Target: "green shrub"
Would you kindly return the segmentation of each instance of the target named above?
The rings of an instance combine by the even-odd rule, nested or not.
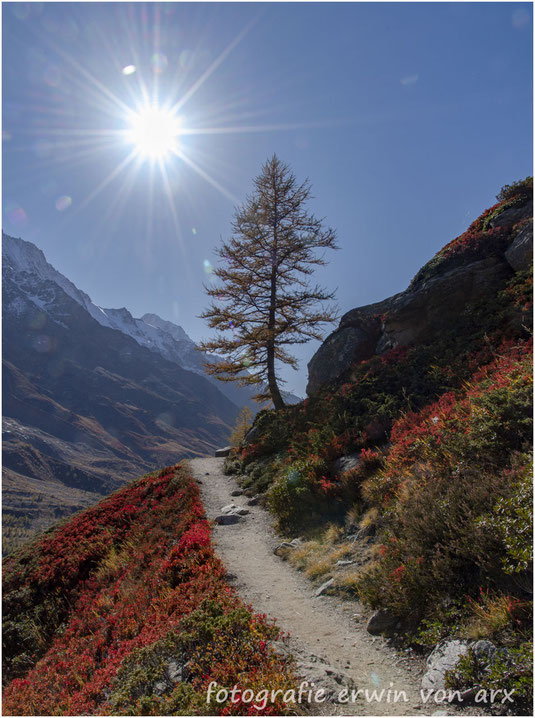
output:
[[[227,475],[231,475],[240,474],[242,470],[242,462],[235,454],[231,453],[225,459],[223,467],[223,472]]]
[[[502,187],[496,198],[500,203],[515,197],[520,197],[524,199],[530,199],[533,195],[533,177],[526,177],[525,179],[516,181],[509,185],[507,184]]]
[[[288,530],[296,526],[301,526],[306,518],[308,519],[315,508],[316,503],[312,489],[311,480],[305,469],[305,464],[296,463],[285,470],[268,491],[268,506],[270,510],[276,517],[278,528],[283,531]]]
[[[533,696],[533,642],[526,642],[517,649],[503,650],[498,650],[490,660],[478,657],[472,649],[459,660],[454,669],[446,673],[446,686],[454,690],[462,690],[474,688],[486,690],[489,695],[491,690],[500,690],[498,702],[502,699],[504,689],[512,693],[513,703],[506,703],[509,710],[514,710],[514,715],[531,715]]]
[[[517,463],[522,462],[515,472],[517,477],[511,487],[511,495],[507,497],[500,497],[496,503],[492,513],[482,518],[480,523],[499,534],[505,548],[505,554],[502,558],[503,570],[510,575],[518,575],[527,574],[529,583],[533,566],[533,488],[532,481],[533,463],[531,455],[520,454],[515,457]]]

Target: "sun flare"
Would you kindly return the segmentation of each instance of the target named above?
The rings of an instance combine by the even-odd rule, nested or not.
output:
[[[180,122],[178,117],[171,112],[158,106],[150,106],[132,115],[130,119],[130,128],[127,134],[127,140],[132,143],[137,154],[152,159],[162,159],[170,154],[178,151],[178,140],[180,132]]]

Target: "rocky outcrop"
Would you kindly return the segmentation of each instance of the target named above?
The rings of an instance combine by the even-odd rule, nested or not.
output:
[[[519,222],[527,218],[532,217],[533,211],[533,203],[531,199],[504,209],[500,211],[495,212],[489,222],[489,228],[506,227],[512,227]]]
[[[514,271],[528,268],[532,260],[532,222],[526,223],[532,215],[532,201],[527,199],[523,204],[496,210],[488,221],[488,229],[494,231],[482,245],[453,253],[444,249],[419,272],[407,290],[381,302],[354,309],[343,316],[338,327],[322,344],[308,365],[309,375],[307,394],[312,397],[323,386],[339,380],[352,365],[394,348],[422,342],[432,335],[455,326],[461,313],[469,306],[494,297]],[[504,234],[504,228],[511,228],[510,235]]]
[[[377,345],[377,353],[382,353],[389,349],[416,343],[441,330],[451,327],[458,319],[460,313],[469,305],[488,297],[495,295],[511,272],[505,260],[495,257],[488,258],[459,267],[439,276],[431,278],[415,291],[408,291],[397,296],[391,302],[389,311],[383,323],[383,333]]]
[[[512,268],[516,271],[520,271],[528,269],[533,260],[533,225],[530,223],[519,231],[512,243],[505,253],[505,257]]]
[[[383,332],[382,319],[383,315],[389,308],[391,303],[396,297],[387,300],[351,310],[341,318],[339,328],[328,337],[320,347],[308,365],[309,381],[307,388],[307,395],[313,395],[322,385],[336,380],[351,364],[368,359],[376,353],[376,348]]]

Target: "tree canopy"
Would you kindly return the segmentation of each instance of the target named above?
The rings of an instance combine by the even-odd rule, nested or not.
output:
[[[299,185],[289,166],[274,156],[264,164],[261,174],[254,180],[254,191],[235,212],[231,240],[222,243],[216,252],[221,261],[212,274],[218,281],[205,289],[213,301],[201,316],[219,335],[200,344],[201,350],[223,356],[221,362],[206,365],[209,372],[224,381],[237,381],[243,385],[259,384],[259,391],[255,398],[260,401],[271,399],[276,409],[283,408],[284,402],[279,387],[281,380],[277,372],[277,361],[297,368],[297,361],[286,347],[321,338],[320,326],[336,319],[333,305],[334,293],[312,284],[310,279],[315,267],[326,264],[323,254],[316,250],[336,249],[334,230],[323,227],[323,221],[307,211],[305,206],[311,194],[311,186],[308,180]]]

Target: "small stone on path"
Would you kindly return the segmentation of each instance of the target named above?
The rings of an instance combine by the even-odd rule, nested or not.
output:
[[[233,513],[231,514],[224,514],[217,516],[214,520],[216,524],[223,525],[232,525],[244,520],[242,516],[237,514]]]
[[[329,588],[334,584],[334,578],[331,578],[325,582],[319,587],[315,593],[315,597],[318,597],[324,594],[327,590]]]

